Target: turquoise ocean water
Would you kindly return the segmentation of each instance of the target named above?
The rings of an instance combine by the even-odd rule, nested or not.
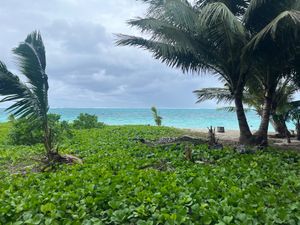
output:
[[[209,126],[224,126],[228,130],[237,130],[238,126],[235,113],[231,113],[215,109],[159,109],[159,113],[163,118],[163,125],[181,128],[206,128]],[[150,109],[132,109],[104,108],[56,108],[49,110],[53,113],[60,114],[63,120],[71,121],[75,119],[81,112],[84,113],[94,114],[98,116],[99,120],[107,124],[114,125],[137,125],[135,124],[143,125],[147,125],[149,124],[154,125],[154,123]],[[255,112],[248,112],[247,116],[251,129],[257,129],[259,125],[260,120]],[[6,121],[8,116],[4,111],[4,109],[0,109],[0,122]],[[293,125],[289,123],[289,126],[292,130]],[[273,131],[272,126],[269,131]]]

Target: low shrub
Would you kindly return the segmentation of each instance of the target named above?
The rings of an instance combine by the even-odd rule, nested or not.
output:
[[[98,117],[95,115],[91,115],[87,113],[81,113],[73,123],[73,128],[76,129],[85,129],[100,128],[104,127],[104,123],[100,122],[98,122]]]
[[[42,125],[41,121],[35,120],[31,120],[28,118],[23,118],[17,119],[11,116],[10,115],[9,119],[12,125],[11,129],[9,133],[9,143],[16,145],[32,145],[36,144],[43,143],[43,136]],[[70,138],[72,135],[71,131],[70,126],[67,121],[60,121],[60,115],[56,114],[49,114],[48,117],[52,140],[56,143],[66,138]]]

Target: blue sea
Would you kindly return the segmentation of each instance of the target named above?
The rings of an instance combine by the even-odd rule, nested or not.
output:
[[[216,109],[159,109],[159,113],[163,118],[163,125],[168,126],[182,128],[206,128],[209,126],[222,126],[229,130],[238,130],[238,125],[235,113],[232,113]],[[119,108],[54,108],[49,111],[52,113],[60,114],[62,120],[72,121],[81,113],[85,113],[94,114],[98,116],[99,121],[103,122],[110,125],[154,125],[151,109],[145,109],[127,108],[129,109]],[[254,130],[258,128],[260,120],[254,111],[247,112],[247,116],[250,128]],[[4,109],[0,109],[0,122],[6,122],[8,116],[4,111]],[[288,125],[292,129],[294,128],[292,124]],[[269,131],[273,131],[272,126]]]

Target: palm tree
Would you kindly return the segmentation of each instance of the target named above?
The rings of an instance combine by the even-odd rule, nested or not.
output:
[[[281,79],[290,77],[299,61],[297,63],[297,57],[299,56],[300,36],[300,9],[298,0],[283,0],[279,1],[273,0],[251,0],[243,19],[244,23],[252,38],[245,48],[244,60],[251,61],[255,66],[254,72],[253,72],[263,88],[264,98],[264,102],[262,110],[262,120],[258,131],[256,134],[259,140],[266,142],[270,115],[272,110],[272,98],[273,100],[278,85]]]
[[[150,4],[146,18],[140,18],[129,21],[130,25],[138,28],[143,32],[148,34],[151,38],[146,38],[123,35],[119,35],[118,45],[125,45],[141,47],[150,51],[154,54],[154,58],[158,59],[170,66],[180,68],[185,72],[189,71],[196,72],[204,72],[209,71],[220,78],[226,85],[229,89],[235,100],[236,111],[240,129],[240,141],[246,143],[250,141],[252,135],[247,122],[242,102],[242,98],[244,87],[248,73],[248,68],[241,62],[242,49],[248,42],[248,35],[240,19],[234,15],[224,3],[220,2],[215,2],[208,4],[201,4],[200,7],[193,7],[187,0],[167,0],[163,1],[159,0],[145,0],[143,1]]]
[[[151,109],[151,112],[152,110],[154,120],[157,126],[161,126],[162,122],[162,117],[160,116],[159,115],[157,110],[156,107],[153,106]]]
[[[148,34],[150,38],[119,35],[118,45],[137,46],[151,51],[155,57],[170,66],[181,68],[184,72],[189,71],[199,72],[204,71],[212,71],[225,83],[234,99],[240,130],[240,141],[246,143],[255,141],[260,142],[266,137],[270,113],[270,98],[273,94],[279,78],[290,73],[285,65],[293,66],[297,64],[293,58],[295,46],[298,42],[299,12],[294,10],[297,0],[267,0],[235,1],[242,7],[236,7],[228,1],[220,1],[208,0],[198,1],[198,7],[193,7],[187,0],[142,0],[150,5],[146,18],[140,18],[129,21],[130,25],[138,28],[143,32]],[[261,126],[256,140],[252,139],[252,135],[247,122],[242,102],[244,87],[250,76],[259,75],[272,84],[266,84],[266,95]],[[280,57],[274,61],[281,63],[275,66],[268,64],[264,66],[264,61],[270,62],[275,53],[271,51],[275,45],[275,50],[280,52]],[[281,31],[285,31],[290,34],[288,38],[283,38]],[[281,62],[280,60],[284,55],[288,56]],[[256,15],[262,17],[262,21],[257,19]],[[246,4],[248,9],[245,11]]]
[[[48,77],[46,73],[46,63],[45,48],[40,33],[36,31],[28,35],[24,42],[20,43],[17,48],[13,49],[13,53],[15,54],[21,74],[25,76],[27,80],[26,83],[20,80],[18,76],[9,71],[4,63],[0,61],[0,95],[4,96],[1,102],[13,101],[14,103],[9,107],[6,110],[13,114],[14,116],[22,118],[28,118],[29,120],[38,120],[42,122],[42,126],[44,133],[44,144],[48,159],[54,159],[52,158],[58,154],[54,148],[51,138],[50,129],[48,123],[48,116],[47,114],[49,109],[48,100]]]
[[[271,116],[270,121],[276,131],[280,137],[286,137],[290,135],[290,133],[286,125],[287,116],[290,110],[298,106],[298,101],[293,101],[294,94],[300,89],[294,83],[291,79],[282,79],[278,84],[272,99],[272,105]],[[246,105],[255,110],[260,117],[262,117],[263,108],[264,102],[264,92],[262,91],[263,87],[260,87],[258,82],[252,80],[252,82],[248,82],[246,90],[243,96],[243,101]],[[227,88],[202,88],[202,89],[194,91],[198,98],[197,103],[200,103],[207,100],[216,100],[218,104],[222,102],[227,104],[231,104],[234,100],[230,92]],[[235,107],[224,107],[223,109],[233,112],[236,110]]]

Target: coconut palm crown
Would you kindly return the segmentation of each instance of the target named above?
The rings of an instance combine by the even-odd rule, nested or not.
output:
[[[0,61],[0,95],[5,97],[0,101],[3,102],[11,101],[14,103],[9,107],[6,110],[11,113],[16,117],[27,118],[30,120],[38,120],[42,121],[44,133],[44,144],[48,154],[53,150],[50,135],[50,131],[48,125],[48,119],[47,114],[49,109],[48,100],[48,77],[46,73],[46,58],[45,49],[40,32],[35,31],[28,35],[24,42],[20,43],[19,46],[13,49],[13,53],[15,54],[20,73],[26,78],[26,82],[24,82],[16,75],[9,71],[4,63]]]

